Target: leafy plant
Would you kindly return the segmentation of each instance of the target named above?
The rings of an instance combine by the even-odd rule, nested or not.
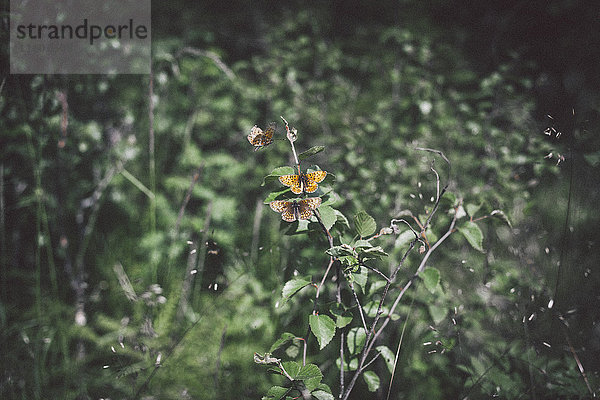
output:
[[[317,190],[316,182],[302,172],[301,161],[323,150],[323,146],[314,147],[298,156],[295,144],[299,135],[282,116],[295,163],[294,167],[277,167],[263,179],[263,185],[278,180],[290,189],[272,191],[265,200],[274,211],[282,212],[282,220],[293,225],[285,228],[287,235],[323,233],[329,246],[324,252],[331,257],[319,283],[311,281],[310,277],[295,277],[284,284],[281,299],[286,302],[306,286],[314,286],[313,309],[308,316],[309,331],[303,337],[286,331],[273,345],[267,354],[255,353],[255,363],[273,366],[268,370],[285,377],[285,384],[271,387],[264,399],[310,398],[334,399],[330,386],[320,383],[323,375],[316,364],[307,364],[307,344],[313,335],[317,340],[319,352],[323,351],[337,335],[339,346],[337,364],[339,371],[339,398],[348,399],[359,377],[363,378],[370,392],[378,390],[381,384],[381,377],[371,368],[381,355],[391,374],[398,360],[386,343],[375,344],[392,321],[403,318],[397,312],[405,293],[419,279],[432,294],[441,291],[439,270],[427,266],[431,255],[452,233],[460,232],[473,248],[482,252],[483,233],[473,218],[479,208],[467,205],[469,220],[463,208],[463,202],[447,192],[448,184],[440,189],[440,177],[432,162],[431,171],[436,177],[436,196],[421,219],[408,210],[401,213],[406,218],[395,218],[378,232],[375,219],[362,209],[353,216],[354,236],[349,236],[348,218],[335,205],[336,194],[332,186],[322,191],[319,197],[305,197]],[[389,278],[377,265],[389,256],[378,242],[382,237],[392,235],[401,236],[408,232],[412,237],[405,241],[403,255],[399,264],[393,267]],[[295,361],[283,362],[272,353],[284,351],[288,343],[295,347],[294,341],[301,341],[303,345],[301,364]],[[443,213],[450,216],[450,222],[440,237],[431,233],[433,219],[444,201]],[[399,271],[407,269],[409,258],[418,244],[418,256],[411,258],[418,266],[406,283],[399,287],[397,281]],[[439,155],[446,163],[450,177],[450,161],[439,151],[418,148]],[[434,320],[444,319],[436,315],[435,306],[431,303],[430,311]],[[329,289],[328,277],[331,272],[336,289]],[[325,297],[321,294],[334,294],[335,304]],[[478,219],[487,218],[502,212],[496,210]],[[351,298],[341,296],[344,290],[351,291]],[[302,198],[290,199],[290,191]],[[305,202],[312,199],[310,208]]]

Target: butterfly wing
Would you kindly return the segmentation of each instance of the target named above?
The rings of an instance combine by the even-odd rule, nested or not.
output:
[[[298,211],[299,219],[308,220],[312,215],[314,210],[319,207],[322,201],[320,197],[311,197],[313,198],[308,198],[298,201]]]
[[[250,143],[255,146],[259,145],[260,143],[260,137],[262,137],[263,133],[262,129],[255,125],[251,130],[250,134],[248,134],[247,138]]]
[[[275,123],[270,123],[266,130],[264,132],[264,139],[267,143],[264,145],[269,144],[272,142],[272,141],[276,126]]]
[[[327,174],[327,172],[325,171],[316,171],[312,172],[305,174],[308,179],[318,183],[322,182],[325,178]]]
[[[299,175],[284,175],[279,177],[279,181],[284,185],[290,187],[292,192],[296,194],[300,194],[302,192],[302,188],[301,184],[300,177]]]
[[[276,200],[269,203],[271,209],[282,214],[282,219],[288,222],[292,222],[296,220],[296,216],[294,212],[294,203],[289,201],[283,200]]]
[[[315,172],[308,173],[303,175],[304,185],[304,191],[307,193],[311,193],[315,192],[318,188],[318,183],[324,180],[327,173],[326,171],[313,171]]]
[[[247,137],[248,141],[255,147],[255,151],[259,149],[272,143],[273,141],[273,137],[275,130],[275,124],[271,123],[265,131],[264,131],[256,125],[252,128],[250,133]]]

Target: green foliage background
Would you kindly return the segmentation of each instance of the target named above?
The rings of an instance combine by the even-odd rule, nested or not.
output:
[[[599,188],[600,6],[583,1],[432,1],[385,1],[373,2],[154,2],[153,7],[153,117],[154,151],[150,151],[149,76],[58,75],[9,75],[6,61],[2,66],[0,99],[1,267],[0,286],[1,399],[157,398],[166,399],[259,398],[282,380],[253,363],[253,352],[265,353],[283,332],[306,333],[314,293],[305,288],[284,305],[280,296],[284,283],[296,274],[320,280],[329,259],[324,237],[308,235],[284,236],[280,217],[262,203],[275,184],[260,185],[273,168],[292,164],[279,115],[298,129],[299,151],[318,145],[327,147],[309,161],[336,176],[326,184],[338,195],[336,207],[349,217],[365,209],[383,228],[404,209],[421,215],[435,193],[435,177],[430,170],[433,155],[415,150],[416,146],[442,150],[452,164],[450,192],[463,199],[469,218],[503,209],[512,226],[486,219],[477,223],[484,233],[483,252],[476,251],[461,235],[454,235],[429,261],[441,274],[441,289],[432,293],[419,283],[398,313],[404,318],[410,313],[390,398],[531,398],[598,393],[600,382],[599,248],[597,239]],[[336,339],[320,352],[316,341],[309,342],[309,360],[323,370],[324,380],[337,394]],[[279,122],[275,143],[255,153],[245,138],[253,125],[263,126],[272,121]],[[377,265],[386,272],[400,261],[405,243],[395,236],[380,241],[390,257]],[[360,382],[352,398],[384,397],[391,378],[383,361],[373,365],[383,384],[374,395]],[[395,351],[403,325],[398,320],[381,340]],[[440,215],[428,237],[433,241],[446,229],[451,216]],[[398,278],[398,286],[410,278],[418,261],[410,259]],[[128,297],[114,265],[121,265],[135,294]],[[196,171],[199,175],[181,219],[177,218]],[[66,94],[68,123],[65,137],[61,125],[64,109],[58,93]],[[438,158],[435,164],[443,179],[447,168]],[[589,387],[578,369],[575,354],[583,366]],[[562,134],[543,134],[549,126]]]

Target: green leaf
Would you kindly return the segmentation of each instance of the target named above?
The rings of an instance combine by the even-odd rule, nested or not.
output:
[[[277,199],[283,194],[290,191],[289,187],[281,190],[272,192],[266,197],[263,203],[266,204],[268,204],[273,201]]]
[[[301,161],[318,153],[324,150],[326,148],[323,146],[314,146],[298,155],[298,160]]]
[[[335,333],[335,322],[329,316],[325,315],[309,315],[309,324],[312,332],[318,340],[321,350],[331,341]]]
[[[344,256],[353,256],[354,254],[352,247],[346,244],[341,244],[343,245],[332,247],[326,250],[326,253],[331,256],[335,258],[338,258]]]
[[[297,278],[292,279],[285,284],[282,290],[282,296],[284,300],[288,299],[298,292],[298,291],[312,283],[309,277],[303,277]]]
[[[369,236],[375,233],[376,229],[376,223],[374,219],[368,214],[364,211],[361,211],[354,216],[354,220],[355,228],[357,233],[361,238]]]
[[[278,400],[284,398],[287,393],[292,389],[279,386],[273,386],[268,390],[267,395],[270,398],[276,399]]]
[[[422,272],[421,276],[424,282],[426,288],[432,293],[434,293],[440,281],[440,274],[438,269],[430,267],[426,267]]]
[[[410,229],[401,233],[396,239],[394,246],[398,248],[408,244],[409,243],[413,240],[415,239],[415,235]]]
[[[471,204],[470,203],[465,205],[466,211],[470,217],[474,217],[478,210],[480,209],[481,205],[477,205]]]
[[[458,227],[458,231],[464,236],[472,247],[481,252],[484,252],[482,245],[483,238],[483,234],[481,230],[478,225],[471,221],[467,221],[464,225]]]
[[[314,364],[308,364],[303,366],[294,379],[304,381],[306,388],[311,391],[317,388],[323,376],[319,368]]]
[[[342,328],[346,326],[351,322],[353,318],[353,314],[345,309],[339,304],[335,304],[330,307],[330,312],[334,315],[335,319],[336,327],[338,328]]]
[[[376,316],[379,306],[379,300],[373,300],[365,305],[363,308],[367,316],[373,318]],[[389,313],[389,309],[387,306],[383,305],[381,309],[381,311],[382,315],[386,315]]]
[[[266,183],[278,180],[279,177],[285,175],[291,175],[296,173],[296,172],[293,168],[288,166],[283,166],[285,167],[279,167],[274,169],[269,175],[265,176],[261,185],[263,187]]]
[[[287,343],[297,337],[296,336],[296,335],[287,332],[282,334],[278,340],[274,342],[269,351],[271,353],[278,349]]]
[[[395,359],[395,354],[386,346],[382,345],[376,347],[377,351],[379,351],[385,362],[387,367],[390,374],[393,372]]]
[[[366,285],[368,280],[368,269],[365,267],[361,266],[359,270],[351,273],[353,280],[356,284],[360,285],[361,288],[365,288]]]
[[[383,257],[387,257],[388,255],[383,249],[381,246],[374,246],[376,247],[372,247],[364,249],[359,253],[365,260],[368,259],[382,259]]]
[[[330,230],[337,220],[337,217],[333,208],[329,206],[322,206],[320,207],[319,208],[319,213],[321,217],[323,223],[327,230]]]
[[[339,211],[335,209],[334,210],[334,211],[336,215],[336,223],[338,223],[343,226],[349,229],[350,227],[348,219],[346,218],[344,214]]]
[[[317,377],[321,379],[323,376],[320,370],[317,365],[313,364],[308,364],[300,368],[298,373],[295,377],[295,379],[300,380],[304,380],[308,379],[317,378]]]
[[[361,351],[364,346],[366,339],[366,333],[363,327],[354,327],[348,332],[347,337],[347,345],[351,355],[356,355]]]
[[[365,371],[363,374],[363,378],[365,381],[367,385],[368,390],[371,392],[376,392],[380,385],[380,380],[376,373],[372,371]]]
[[[355,249],[364,248],[370,248],[374,246],[369,242],[370,241],[360,239],[354,243],[354,247]]]
[[[434,305],[435,304],[430,304],[428,307],[430,315],[435,323],[436,324],[438,324],[443,321],[446,317],[448,313],[448,309],[446,307],[442,307]]]
[[[332,394],[322,390],[317,390],[311,393],[311,395],[317,399],[320,400],[335,400],[335,398]]]
[[[356,358],[352,358],[348,363],[348,361],[347,357],[344,361],[344,371],[353,371],[357,369],[358,367],[358,359]],[[338,357],[336,360],[336,365],[339,370],[340,366],[340,360]]]
[[[287,373],[292,379],[296,379],[296,377],[298,374],[301,368],[299,364],[297,362],[293,361],[285,361],[287,362],[282,362],[282,366]]]
[[[504,222],[512,229],[512,225],[510,221],[504,212],[500,210],[494,210],[491,212],[491,216],[492,216],[499,219]]]

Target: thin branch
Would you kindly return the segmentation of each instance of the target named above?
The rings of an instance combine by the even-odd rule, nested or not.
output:
[[[383,273],[376,268],[369,266],[363,263],[358,264],[378,274],[387,282],[391,282],[391,280]]]
[[[362,307],[358,298],[352,282],[348,282],[350,288],[353,294],[355,301],[357,304],[362,323],[366,333],[368,330],[363,311]]]
[[[365,371],[372,363],[378,359],[381,354],[381,352],[377,352],[377,353],[370,361],[366,362],[360,370],[359,372],[361,373]]]
[[[389,400],[390,395],[398,360],[401,347],[403,339],[408,322],[412,309],[414,302],[414,296],[411,303],[411,304],[404,323],[399,341],[398,347],[395,355],[393,368],[391,372],[390,382],[387,393],[386,400]]]
[[[186,47],[178,52],[177,56],[186,53],[196,56],[206,57],[212,60],[219,69],[231,80],[232,80],[236,77],[232,70],[223,62],[217,54],[211,51],[203,50],[190,47]]]
[[[290,129],[287,120],[282,116],[279,117],[284,121],[286,129],[286,135],[288,140],[289,140],[296,165],[298,174],[300,174],[301,173],[299,160],[295,149],[294,142],[296,141],[297,137],[297,132],[294,128]]]
[[[569,337],[566,332],[566,327],[565,329],[563,325],[563,332],[566,340],[568,344],[569,349],[577,365],[581,375],[585,383],[590,394],[595,398],[596,396],[595,392],[593,391],[591,387],[583,366],[577,354],[574,349]]]
[[[324,275],[319,285],[318,285],[316,294],[315,298],[318,298],[319,296],[321,287],[323,286],[326,279],[334,262],[334,258],[330,256],[330,260],[328,266]]]
[[[424,233],[439,207],[441,199],[447,188],[449,183],[446,183],[443,189],[438,192],[434,206],[421,231],[420,235],[413,231],[417,237],[411,242],[400,263],[394,270],[389,281],[385,286],[376,315],[370,330],[367,331],[367,336],[365,340],[365,346],[362,351],[358,367],[351,380],[344,394],[339,397],[343,400],[348,399],[351,391],[358,378],[365,363],[368,355],[372,349],[378,337],[389,322],[393,313],[407,289],[411,286],[414,280],[424,269],[427,261],[432,252],[452,233],[456,222],[456,213],[446,234],[439,239],[427,252],[424,257],[415,274],[403,288],[396,299],[387,316],[379,329],[375,331],[378,322],[382,313],[382,308],[391,284],[395,279],[397,274],[403,265],[409,254]],[[420,150],[430,151],[440,155],[449,164],[449,171],[451,166],[449,161],[441,151],[434,150],[430,149],[418,148]],[[439,175],[432,166],[431,168],[436,176],[436,182],[439,189]],[[450,175],[450,171],[448,174],[448,182]]]

